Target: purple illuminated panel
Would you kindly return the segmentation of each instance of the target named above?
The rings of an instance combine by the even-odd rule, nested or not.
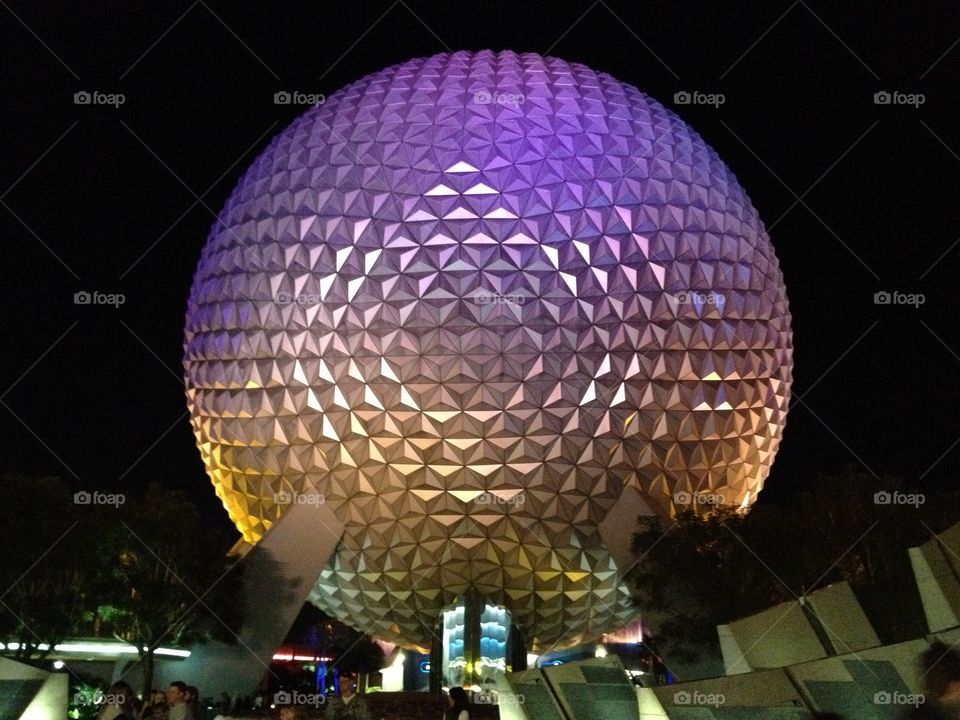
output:
[[[606,75],[553,58],[484,51],[417,59],[367,76],[307,112],[276,138],[240,181],[206,243],[190,297],[185,346],[187,396],[198,444],[217,493],[245,538],[255,543],[293,502],[324,502],[346,527],[339,549],[317,581],[310,598],[327,612],[383,638],[426,647],[441,609],[472,587],[491,603],[508,607],[535,651],[600,637],[636,615],[597,527],[626,487],[637,487],[651,507],[668,516],[680,509],[752,504],[770,470],[784,426],[791,379],[790,317],[778,263],[756,212],[731,172],[694,131],[659,103]]]

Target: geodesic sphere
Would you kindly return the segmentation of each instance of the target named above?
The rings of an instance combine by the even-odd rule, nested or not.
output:
[[[756,212],[729,169],[692,129],[656,101],[607,75],[557,59],[486,51],[411,60],[361,79],[304,113],[259,156],[229,199],[205,246],[189,300],[185,346],[187,398],[198,444],[217,493],[243,536],[253,544],[282,516],[291,496],[321,498],[346,527],[340,545],[310,594],[317,605],[355,627],[406,644],[427,645],[439,610],[469,588],[510,609],[535,651],[595,638],[636,613],[597,528],[627,487],[639,489],[652,512],[752,502],[763,485],[782,435],[791,381],[790,319],[779,264]]]

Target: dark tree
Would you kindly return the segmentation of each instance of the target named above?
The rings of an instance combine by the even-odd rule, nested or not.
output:
[[[639,532],[634,536],[633,551],[641,558],[630,576],[638,604],[643,609],[646,622],[655,628],[657,638],[665,653],[683,661],[696,660],[698,655],[695,649],[716,644],[716,626],[736,616],[748,614],[781,600],[784,593],[759,560],[746,550],[738,538],[744,534],[745,516],[731,509],[719,509],[705,518],[688,512],[679,515],[671,525],[658,518],[641,518]]]
[[[96,552],[92,545],[93,525],[84,521],[83,506],[76,505],[71,491],[59,478],[6,475],[0,481],[0,544],[4,549],[4,557],[0,565],[0,637],[13,639],[18,649],[7,652],[21,660],[41,661],[57,643],[78,632],[84,621],[84,613],[95,603],[94,590]]]
[[[953,492],[923,495],[892,478],[880,478],[851,470],[840,474],[820,476],[788,504],[757,504],[747,513],[721,508],[703,517],[684,512],[671,524],[659,519],[641,518],[639,531],[634,536],[633,549],[639,560],[630,577],[638,603],[667,653],[685,661],[696,659],[698,648],[716,647],[716,625],[735,620],[841,580],[849,582],[883,642],[896,642],[920,636],[926,631],[919,595],[914,581],[907,549],[925,542],[960,519],[960,494]],[[917,498],[917,502],[884,502],[896,493]]]
[[[378,671],[383,667],[384,656],[380,647],[367,636],[332,618],[312,606],[305,606],[298,620],[298,624],[288,637],[288,642],[302,639],[302,643],[321,655],[334,658],[333,666],[342,672],[354,672],[365,674]]]
[[[210,639],[234,642],[242,624],[241,581],[239,570],[226,555],[234,539],[204,526],[197,510],[181,492],[165,490],[154,483],[143,496],[128,499],[109,527],[105,527],[100,543],[103,572],[102,597],[99,613],[110,633],[138,648],[144,679],[143,691],[149,693],[152,683],[155,650],[163,644],[183,645]]]

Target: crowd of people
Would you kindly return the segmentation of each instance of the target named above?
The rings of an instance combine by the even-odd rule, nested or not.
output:
[[[113,685],[105,696],[97,720],[205,720],[205,709],[196,687],[187,685],[181,681],[174,681],[165,692],[154,690],[144,702],[139,701],[129,684],[124,681],[119,681]],[[364,698],[357,691],[357,676],[346,673],[339,677],[339,694],[330,697],[326,702],[324,717],[328,720],[373,720]],[[280,720],[303,720],[305,714],[301,706],[289,705],[279,708]],[[224,694],[217,708],[220,714],[227,714],[234,708],[228,696]],[[260,709],[263,704],[255,701],[245,703],[245,710]],[[466,720],[469,716],[458,715],[450,716],[457,720]],[[461,688],[454,688],[460,691],[465,696]]]
[[[178,681],[171,683],[166,693],[154,690],[143,703],[137,698],[130,685],[124,681],[119,681],[112,686],[106,695],[97,720],[205,720],[205,714],[197,688]]]
[[[129,684],[120,680],[110,688],[99,713],[98,720],[205,720],[205,713],[197,688],[178,681],[171,683],[166,693],[154,691],[141,705]],[[922,682],[925,692],[920,703],[900,715],[903,720],[960,720],[960,653],[938,641],[921,655],[919,662]],[[357,691],[356,675],[344,674],[340,676],[339,693],[325,701],[324,720],[373,720],[364,698]],[[452,687],[446,694],[446,709],[442,720],[472,720],[469,694],[461,687]],[[280,720],[304,720],[303,707],[289,704],[279,709]],[[841,716],[830,713],[814,714],[816,720],[842,720]],[[229,698],[224,693],[222,702],[227,706],[219,708],[224,714],[230,710]]]

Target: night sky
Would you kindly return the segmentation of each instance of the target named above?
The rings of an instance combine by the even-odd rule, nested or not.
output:
[[[955,486],[960,463],[960,427],[951,419],[960,400],[960,329],[955,321],[960,260],[960,132],[955,113],[960,104],[960,11],[946,0],[918,4],[802,2],[717,3],[395,2],[304,3],[198,2],[49,4],[10,0],[0,3],[0,73],[3,81],[2,138],[3,323],[0,431],[3,470],[60,474],[77,488],[118,489],[156,481],[188,491],[211,518],[225,519],[206,477],[187,421],[181,376],[182,328],[191,277],[215,215],[257,153],[304,109],[272,102],[277,91],[329,94],[368,73],[412,57],[454,50],[492,48],[543,53],[586,64],[639,88],[675,111],[713,146],[738,177],[767,225],[784,273],[795,331],[795,400],[764,497],[786,497],[814,475],[851,465],[932,485]],[[74,305],[79,291],[124,294],[122,307]],[[75,92],[123,93],[122,106],[74,104]],[[874,304],[877,291],[924,295],[921,307]],[[721,106],[675,104],[681,91],[724,94]],[[880,91],[900,93],[890,105],[874,103]]]

